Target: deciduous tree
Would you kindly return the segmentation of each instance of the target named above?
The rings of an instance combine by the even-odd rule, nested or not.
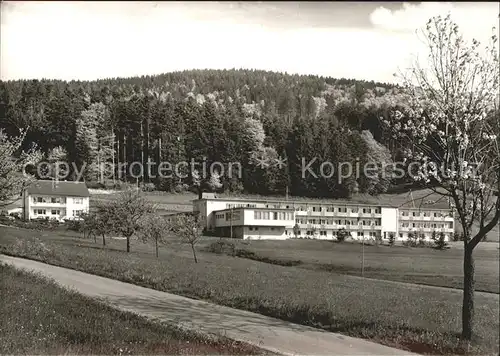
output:
[[[491,45],[484,48],[475,39],[469,45],[460,34],[458,26],[448,16],[431,18],[422,33],[429,52],[428,61],[424,64],[415,62],[408,74],[403,74],[403,90],[408,106],[394,112],[388,122],[399,142],[406,143],[405,155],[408,161],[418,163],[418,168],[412,178],[430,184],[435,192],[450,200],[462,226],[464,237],[462,332],[463,339],[470,340],[474,329],[474,265],[473,251],[486,234],[499,222],[500,214],[500,124],[498,107],[499,71],[497,37],[494,33],[491,39]],[[473,233],[474,224],[479,225],[477,231]]]
[[[105,205],[106,216],[109,217],[108,226],[112,227],[113,231],[126,238],[126,251],[130,253],[130,242],[131,238],[140,228],[140,222],[144,216],[154,211],[154,206],[143,197],[139,191],[133,190],[129,190],[119,194],[118,198]]]
[[[0,207],[5,206],[19,199],[21,193],[34,179],[33,174],[28,174],[26,169],[29,164],[33,165],[37,163],[41,160],[42,156],[35,146],[26,151],[22,151],[21,147],[25,138],[26,130],[21,130],[18,136],[11,137],[7,136],[4,131],[0,129]]]
[[[171,230],[171,225],[164,216],[158,215],[157,212],[153,212],[153,213],[145,215],[140,222],[140,227],[139,231],[142,238],[144,242],[153,241],[155,245],[155,252],[157,259],[159,256],[159,245],[164,243],[166,234]]]
[[[173,218],[172,231],[176,234],[186,243],[190,245],[192,250],[195,263],[199,262],[198,261],[196,253],[195,246],[200,239],[203,233],[204,226],[202,221],[198,215],[192,214],[181,214]]]

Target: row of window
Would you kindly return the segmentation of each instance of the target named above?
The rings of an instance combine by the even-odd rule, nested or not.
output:
[[[231,216],[233,217],[232,220],[239,220],[241,215],[240,216],[241,212],[239,211],[232,211],[234,212],[219,213],[215,214],[215,218],[218,219],[226,219],[224,220],[229,221],[231,220]]]
[[[229,204],[229,203],[225,205],[227,209],[242,208],[246,207],[247,208],[255,208],[256,206],[256,204]]]
[[[59,197],[53,197],[49,198],[41,197],[33,197],[33,202],[36,203],[65,203],[65,198]],[[76,204],[83,204],[83,198],[73,198],[73,203]]]
[[[437,217],[442,217],[451,216],[449,212],[448,214],[440,212],[436,212],[422,211],[424,212],[417,211],[413,211],[412,213],[411,211],[411,216],[416,217],[422,217],[420,216],[427,217],[432,217],[430,216]],[[403,211],[401,211],[401,216],[406,216],[404,217],[410,216],[410,212],[405,210]]]
[[[266,211],[254,211],[254,219],[259,220],[293,220],[293,213],[287,212]]]
[[[372,226],[370,225],[380,226],[380,220],[362,220],[348,219],[344,220],[338,219],[340,220],[328,219],[315,219],[297,218],[296,221],[297,224],[307,224],[307,223],[311,224],[332,225],[336,224],[337,225],[355,225]]]
[[[370,213],[381,214],[381,208],[377,207],[369,207],[363,208],[353,207],[349,208],[345,207],[323,206],[315,206],[309,207],[306,205],[298,205],[270,204],[266,204],[265,207],[270,208],[280,209],[285,208],[290,209],[294,208],[295,211],[306,211],[310,210],[313,212],[329,212],[336,213],[334,212],[343,213],[359,213],[360,211],[364,214],[372,214]],[[450,215],[450,213],[437,212],[423,211],[412,211],[411,216],[416,217],[421,217],[419,216],[428,217],[445,217]],[[253,208],[257,207],[257,204],[243,203],[238,204],[226,204],[227,209],[245,207],[249,208]],[[405,210],[401,210],[401,216],[410,216],[410,212],[411,211]]]
[[[438,223],[440,224],[432,223],[409,223],[405,222],[401,224],[403,228],[413,227],[414,228],[449,228],[449,229],[453,228],[453,223],[451,222],[446,224],[444,223]]]
[[[37,215],[47,215],[47,210],[45,209],[34,209],[34,214]],[[53,209],[51,210],[50,211],[51,215],[60,215],[61,213],[62,212],[58,209]],[[74,210],[73,212],[73,216],[79,216],[83,214],[83,210]]]
[[[39,197],[33,197],[33,202],[36,203],[63,203],[65,202],[64,198],[56,197],[49,198]]]
[[[46,209],[34,209],[34,214],[37,215],[46,215]],[[52,210],[52,215],[56,215],[59,214],[59,210]]]
[[[428,233],[428,234],[423,233],[420,235],[424,238],[429,239],[427,238],[432,238],[432,233]],[[399,238],[403,238],[408,237],[408,234],[399,233]],[[446,234],[445,236],[447,236]]]
[[[379,235],[375,232],[368,232],[367,235],[369,237],[376,237]],[[358,238],[359,237],[363,237],[365,236],[365,232],[359,231],[357,233]]]
[[[374,232],[368,232],[366,236],[372,237],[376,237],[378,233]],[[320,230],[319,233],[320,236],[327,236],[327,231],[324,230]],[[307,230],[306,232],[306,236],[313,236],[314,234],[314,232],[310,230]],[[361,231],[358,231],[357,234],[358,237],[361,237],[365,236],[365,232]],[[337,231],[332,231],[332,236],[336,236],[337,235]],[[299,236],[301,236],[301,231],[299,230],[297,234]]]
[[[254,227],[250,226],[249,229],[249,231],[259,231],[259,227]],[[275,229],[275,227],[270,227],[269,229],[272,231],[276,230]],[[285,231],[285,234],[287,234],[287,231]]]
[[[353,213],[357,213],[361,210],[363,214],[368,214],[372,213],[379,214],[381,213],[381,209],[377,207],[375,208],[364,208],[360,209],[357,207],[348,208],[346,207],[339,207],[337,208],[333,206],[315,206],[309,207],[306,205],[297,205],[273,204],[266,204],[265,208],[283,209],[284,208],[289,209],[293,209],[297,211],[306,211],[310,210],[313,212],[333,212],[346,213],[349,211]],[[227,209],[244,207],[253,208],[257,207],[257,204],[242,203],[238,204],[229,204],[225,204]]]
[[[373,213],[378,214],[382,213],[380,208],[364,208],[360,209],[356,207],[351,208],[343,207],[339,207],[337,208],[333,207],[329,207],[313,206],[310,210],[313,212],[329,212],[336,213],[334,212],[343,213],[349,213],[347,212],[355,213],[359,213],[360,211],[364,214],[369,214]],[[307,207],[301,206],[295,208],[296,211],[308,211]]]

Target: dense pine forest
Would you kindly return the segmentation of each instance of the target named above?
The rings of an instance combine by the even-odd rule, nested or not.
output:
[[[253,70],[193,70],[152,76],[107,79],[92,81],[25,80],[1,82],[0,97],[0,128],[10,135],[18,134],[19,129],[27,128],[26,147],[34,142],[43,152],[48,161],[63,160],[84,168],[84,179],[88,182],[98,182],[102,176],[99,168],[103,163],[160,162],[205,162],[208,168],[212,162],[240,162],[243,173],[241,177],[221,175],[218,189],[227,191],[279,195],[288,191],[290,195],[303,196],[348,198],[355,192],[377,194],[386,191],[394,181],[384,178],[379,166],[379,177],[352,176],[339,182],[337,170],[329,174],[328,167],[324,169],[329,178],[302,176],[303,158],[307,161],[317,158],[310,168],[318,173],[322,162],[350,162],[363,166],[364,162],[390,163],[398,158],[400,148],[385,131],[381,119],[388,116],[390,111],[403,103],[397,87],[388,84],[311,76],[303,76]],[[153,165],[151,172],[145,171],[140,183],[159,190],[178,191],[192,187],[194,178],[187,167],[186,178],[158,178]],[[284,167],[270,165],[267,170],[258,167],[256,158],[287,160]],[[116,170],[111,173],[116,182],[132,179],[125,173],[120,176]]]

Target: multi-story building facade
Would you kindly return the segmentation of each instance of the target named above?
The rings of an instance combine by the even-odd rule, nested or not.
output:
[[[396,239],[406,240],[411,231],[423,234],[427,240],[431,239],[433,231],[444,232],[445,236],[449,239],[454,230],[454,224],[453,213],[448,209],[420,209],[400,208],[384,205],[355,203],[344,201],[323,202],[319,201],[284,200],[222,199],[207,195],[202,199],[193,201],[193,211],[199,213],[205,224],[206,229],[220,236],[248,239],[285,239],[294,237],[328,239],[335,239],[339,230],[345,230],[355,239],[388,239],[392,233]]]
[[[433,232],[439,233],[443,232],[449,237],[454,231],[454,218],[452,210],[436,209],[429,208],[424,210],[415,208],[399,208],[399,238],[404,240],[408,238],[409,234],[422,235],[427,237],[432,235]]]
[[[49,181],[43,181],[39,180],[31,184],[23,193],[23,215],[26,220],[37,219],[53,219],[61,221],[65,220],[78,219],[81,214],[89,211],[89,199],[90,195],[85,182]]]

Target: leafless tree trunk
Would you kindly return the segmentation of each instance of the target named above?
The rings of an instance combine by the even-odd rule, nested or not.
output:
[[[466,340],[471,340],[474,323],[474,302],[475,280],[475,265],[473,255],[473,249],[467,246],[467,239],[464,239],[465,248],[464,252],[463,271],[464,269],[463,292],[462,319],[462,337]]]
[[[191,244],[191,249],[192,247],[193,256],[196,264],[197,262],[198,264],[196,252],[194,244]]]

